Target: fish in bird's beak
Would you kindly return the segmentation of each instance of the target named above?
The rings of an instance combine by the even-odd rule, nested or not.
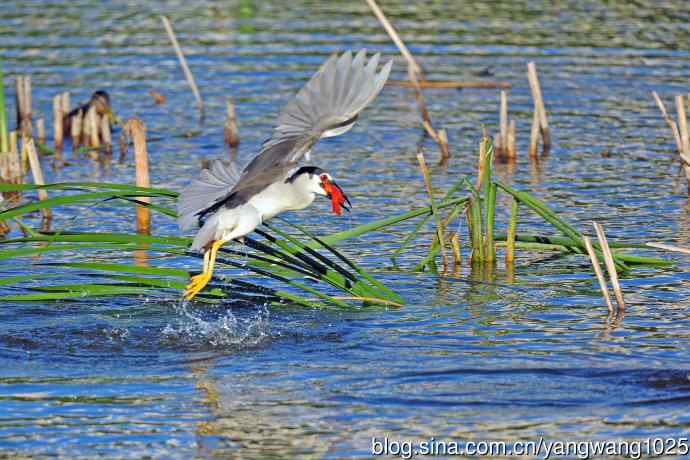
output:
[[[351,202],[337,183],[331,181],[327,178],[322,178],[322,184],[327,195],[331,200],[333,212],[337,215],[341,215],[341,207],[350,213]]]

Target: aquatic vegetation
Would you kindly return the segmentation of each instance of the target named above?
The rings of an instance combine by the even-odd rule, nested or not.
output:
[[[262,238],[247,238],[245,243],[252,251],[246,249],[224,248],[220,250],[219,265],[236,269],[241,273],[228,277],[217,277],[209,284],[214,288],[204,292],[203,300],[209,302],[224,297],[255,302],[282,303],[289,302],[312,307],[334,306],[349,309],[353,302],[397,306],[402,305],[402,299],[325,241],[297,225],[282,221],[282,225],[272,225],[256,233]],[[135,233],[75,232],[67,229],[49,232],[36,232],[23,225],[27,236],[0,241],[8,249],[0,250],[0,259],[33,256],[49,253],[69,251],[85,256],[85,261],[36,262],[36,265],[48,265],[56,270],[69,268],[82,270],[74,278],[88,277],[89,282],[26,287],[27,292],[4,296],[1,300],[52,300],[96,296],[163,293],[167,288],[177,297],[191,273],[176,267],[152,265],[159,256],[197,258],[202,256],[187,250],[192,239],[184,237],[160,236]],[[159,188],[148,188],[116,184],[64,183],[43,186],[0,184],[0,191],[43,189],[59,190],[70,193],[39,201],[22,204],[0,212],[0,221],[15,220],[37,210],[68,205],[91,205],[116,200],[172,217],[176,212],[169,206],[178,195],[174,192]],[[120,254],[131,253],[138,264],[95,261],[112,252]],[[280,290],[246,281],[256,276],[276,280],[286,285],[289,290]],[[32,280],[33,276],[4,278],[5,286]],[[340,296],[328,294],[321,286],[330,286],[346,295]],[[339,236],[336,241],[359,233],[351,232]],[[290,230],[301,234],[305,241],[290,234]],[[319,287],[308,284],[303,279],[318,283]],[[159,202],[144,202],[144,198],[155,199]],[[103,275],[94,276],[94,271]]]
[[[532,251],[553,250],[584,254],[586,246],[582,234],[540,200],[492,177],[493,149],[489,140],[484,138],[481,194],[466,177],[461,179],[436,203],[329,235],[317,236],[299,225],[279,218],[279,224],[265,225],[245,241],[246,247],[221,248],[218,260],[219,266],[231,269],[232,273],[214,277],[199,299],[204,302],[217,302],[225,298],[255,303],[283,304],[289,303],[318,308],[354,308],[358,305],[402,306],[403,300],[334,247],[340,243],[411,219],[420,218],[413,231],[406,236],[392,255],[393,261],[419,234],[430,219],[434,218],[437,227],[446,228],[450,221],[466,212],[472,263],[494,264],[496,260],[496,242],[506,242],[506,260],[513,261],[515,248]],[[0,184],[1,192],[48,189],[62,193],[47,199],[21,204],[0,212],[0,222],[16,221],[26,233],[24,237],[1,240],[0,259],[10,259],[64,252],[81,255],[82,260],[52,258],[50,262],[34,262],[39,266],[47,266],[56,271],[76,268],[74,276],[79,282],[51,285],[27,285],[36,275],[5,277],[0,282],[3,286],[19,288],[18,293],[1,296],[3,301],[42,300],[58,300],[91,296],[134,295],[138,294],[178,296],[191,275],[186,269],[158,264],[169,258],[200,258],[200,254],[187,251],[192,238],[138,233],[77,232],[66,229],[38,233],[25,225],[19,219],[35,211],[63,206],[96,206],[100,203],[116,201],[174,218],[176,214],[173,208],[177,193],[168,189],[103,183],[73,182],[41,186],[21,184]],[[518,216],[521,209],[531,210],[560,232],[562,236],[523,235],[516,232]],[[496,195],[499,190],[512,196],[511,217],[507,234],[496,234],[495,229]],[[628,270],[632,264],[666,264],[665,260],[615,252],[612,257],[619,270]],[[437,270],[435,261],[444,232],[437,232],[428,254],[413,270]],[[136,263],[104,261],[112,253],[130,254]],[[611,243],[614,248],[643,246]],[[468,196],[458,196],[464,185],[469,191]],[[284,288],[273,288],[273,282],[281,283]],[[594,244],[594,251],[601,255],[601,248]],[[48,278],[58,277],[59,273],[48,273]]]

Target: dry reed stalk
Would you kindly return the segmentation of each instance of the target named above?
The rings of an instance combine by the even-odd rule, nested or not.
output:
[[[43,119],[42,117],[37,119],[36,123],[37,135],[38,142],[42,144],[45,144],[46,136],[45,130],[45,126],[44,117]]]
[[[617,272],[610,247],[609,246],[603,228],[600,224],[593,222],[593,223],[604,259],[618,305],[618,311],[625,311],[625,305],[621,288],[619,282]]]
[[[376,2],[375,0],[365,0],[394,43],[408,63],[408,65],[418,79],[424,80],[422,69],[417,63],[412,55],[392,25],[388,20],[383,12]],[[415,87],[419,87],[419,83],[412,82]]]
[[[599,283],[602,294],[606,302],[610,316],[614,314],[614,308],[608,291],[608,287],[599,263],[598,258],[590,240],[588,236],[583,236],[583,240]]]
[[[24,148],[27,152],[34,184],[39,185],[45,185],[43,173],[35,144],[33,139],[28,139],[24,146]],[[42,208],[42,212],[44,220],[49,222],[52,216],[50,208]],[[48,195],[46,189],[38,189],[38,196],[41,201],[48,199]]]
[[[538,150],[539,126],[539,117],[538,112],[535,107],[535,109],[533,112],[533,117],[530,135],[529,156],[532,159],[536,159]]]
[[[448,267],[448,260],[446,252],[444,229],[439,215],[434,196],[429,173],[423,153],[421,150],[417,153],[417,157],[422,174],[426,190],[430,198],[431,208],[436,220],[436,237],[438,238],[442,260],[443,266],[443,273],[447,273]]]
[[[450,156],[449,152],[447,135],[445,128],[442,128],[437,131],[438,137],[438,142],[440,146],[441,150],[441,159],[439,164],[443,165],[447,165]]]
[[[23,85],[24,76],[20,75],[17,75],[15,81],[15,99],[16,121],[16,129],[20,129],[22,125],[23,121],[23,112],[25,103],[24,100],[25,93],[24,92],[24,83]]]
[[[18,148],[18,131],[11,131],[9,137],[9,141],[8,170],[8,182],[14,184],[19,184],[23,183],[23,177],[22,168]],[[21,191],[7,193],[11,199],[19,199],[21,196]]]
[[[66,114],[63,112],[62,101],[62,95],[58,93],[53,99],[53,120],[54,142],[54,146],[57,158],[59,158],[63,145],[63,135],[64,137],[63,128],[63,118]]]
[[[494,148],[497,156],[502,156],[507,152],[508,146],[507,138],[508,136],[508,100],[506,91],[502,90],[500,94],[499,125],[500,129],[499,140],[499,144],[494,144]]]
[[[86,120],[85,124],[88,146],[93,147],[99,147],[100,145],[99,127],[98,122],[98,117],[95,106],[92,105],[88,110],[86,114]]]
[[[419,87],[429,89],[469,89],[473,88],[482,89],[508,89],[512,87],[512,84],[508,82],[471,81],[451,81],[429,80],[422,80],[418,82]],[[392,80],[388,79],[387,84],[409,88],[415,88],[415,86],[412,82],[405,80]]]
[[[663,249],[669,251],[682,253],[690,255],[690,248],[686,248],[668,244],[665,243],[649,242],[645,245],[654,248]]]
[[[226,102],[227,116],[224,127],[224,139],[226,144],[231,150],[237,148],[240,142],[237,125],[235,108],[231,97],[228,97]]]
[[[546,110],[544,104],[541,90],[536,68],[534,62],[528,62],[528,79],[530,88],[534,101],[535,110],[539,117],[539,125],[541,133],[544,153],[546,153],[550,150],[551,142]]]
[[[460,271],[461,265],[461,250],[460,245],[459,236],[457,232],[453,232],[450,237],[450,242],[452,251],[453,261],[453,273],[456,274]]]
[[[76,156],[78,152],[78,149],[82,142],[82,131],[84,126],[83,117],[84,115],[80,109],[74,116],[71,121],[71,130],[70,134],[72,141],[72,148],[73,156]]]
[[[30,168],[28,153],[27,149],[25,147],[30,137],[25,134],[22,134],[21,149],[19,150],[20,154],[20,158],[21,174],[23,176],[27,174]]]
[[[661,112],[663,117],[671,129],[673,135],[675,140],[678,152],[682,152],[683,146],[678,127],[677,123],[670,117],[663,102],[655,90],[651,92]]]
[[[175,33],[169,20],[166,16],[161,16],[161,19],[177,56],[186,78],[196,100],[199,111],[203,113],[203,102],[200,93],[196,84],[192,73],[188,66],[186,59],[177,40]]]
[[[70,113],[70,93],[68,92],[64,92],[62,93],[61,94],[61,100],[63,115],[63,117]]]
[[[420,81],[425,81],[422,69],[418,64],[406,46],[375,0],[365,0],[403,56],[408,64],[408,76],[411,84],[415,91],[415,97],[422,119],[424,129],[439,145],[442,157],[441,162],[446,162],[449,157],[449,148],[447,142],[444,142],[444,138],[440,137],[433,127],[425,101],[422,94]]]
[[[688,127],[686,115],[684,99],[682,95],[677,95],[675,98],[676,107],[678,119],[681,143],[680,153],[690,152],[690,137],[688,133]]]
[[[25,118],[23,130],[25,135],[32,138],[32,92],[31,75],[26,75],[24,81],[24,93],[25,109],[24,116]]]
[[[508,129],[507,142],[507,157],[512,160],[516,159],[517,154],[516,147],[516,123],[515,119],[511,119],[509,125]]]
[[[31,119],[32,115],[31,81],[31,77],[18,75],[16,78],[16,102],[17,128],[23,135],[32,136],[32,123]]]
[[[138,118],[130,118],[124,127],[123,131],[125,135],[132,139],[134,147],[134,153],[136,173],[136,185],[139,187],[150,187],[148,158],[147,153],[145,127],[144,123]],[[148,207],[138,206],[136,209],[136,224],[137,232],[141,234],[150,234],[150,213]],[[139,201],[150,203],[150,197],[138,197]]]
[[[17,130],[26,135],[31,136],[31,81],[29,76],[24,76],[18,75],[16,78],[16,100]]]
[[[104,117],[100,117],[100,132],[105,150],[106,155],[110,155],[112,152],[112,137],[111,133],[110,122],[107,116],[102,116]]]
[[[121,134],[118,139],[119,151],[120,152],[119,159],[119,163],[123,163],[126,157],[127,149],[127,145],[128,141],[126,132],[124,130]]]

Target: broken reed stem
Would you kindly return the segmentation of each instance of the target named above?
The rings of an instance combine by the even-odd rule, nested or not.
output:
[[[619,311],[623,311],[625,309],[625,305],[621,288],[619,282],[613,256],[606,237],[603,228],[599,223],[593,222],[593,225],[595,229],[599,243],[601,252],[603,253],[605,263],[617,302]]]
[[[412,55],[392,25],[388,20],[383,12],[376,2],[375,0],[366,0],[368,5],[384,28],[387,33],[405,59],[415,75],[419,79],[424,80],[422,69],[417,63]],[[419,88],[419,83],[412,82],[415,87]]]
[[[105,153],[109,155],[112,153],[112,138],[110,126],[110,122],[107,116],[100,117],[100,132],[105,150]]]
[[[420,81],[424,82],[425,78],[422,70],[400,37],[375,0],[365,0],[398,49],[408,63],[408,76],[411,84],[415,91],[415,97],[422,119],[424,129],[439,145],[441,152],[441,163],[446,163],[449,156],[449,149],[447,141],[447,137],[443,134],[438,134],[432,125],[428,110],[422,94]]]
[[[13,183],[23,183],[22,178],[23,176],[20,158],[18,148],[18,131],[12,131],[10,134],[10,157],[9,161],[10,173],[10,177]]]
[[[681,153],[690,152],[690,137],[688,133],[688,128],[685,108],[684,99],[682,95],[677,95],[675,98],[676,107],[678,119],[681,143],[681,149],[679,150]]]
[[[679,121],[681,145],[682,147],[679,151],[682,166],[685,172],[688,188],[688,194],[690,197],[690,136],[688,133],[688,126],[685,109],[684,110],[683,96],[676,96],[676,102]],[[688,96],[688,102],[690,106],[690,93]]]
[[[460,272],[462,258],[461,257],[461,250],[459,236],[458,232],[453,232],[450,237],[450,242],[452,251],[453,261],[453,272],[456,273]]]
[[[448,267],[448,261],[446,251],[444,230],[440,215],[437,208],[430,179],[428,168],[426,164],[423,152],[420,150],[417,154],[417,158],[421,169],[425,186],[429,196],[432,210],[436,223],[436,233],[440,247],[443,266],[443,274],[447,273]]]
[[[35,144],[33,139],[29,139],[24,145],[24,148],[27,152],[28,157],[34,183],[37,185],[45,185],[43,173]],[[47,207],[41,210],[44,220],[44,225],[51,220],[51,209]],[[48,195],[46,189],[38,189],[38,196],[41,201],[48,199]]]
[[[45,131],[45,125],[44,118],[37,118],[36,125],[38,142],[45,145],[46,136]]]
[[[5,103],[4,82],[4,74],[0,65],[0,153],[5,153],[9,151],[9,139],[6,107]]]
[[[531,128],[529,150],[528,154],[530,159],[536,159],[538,150],[539,126],[539,116],[538,111],[535,106],[533,113],[532,125]]]
[[[527,66],[528,68],[528,79],[530,88],[534,102],[534,106],[539,118],[539,125],[541,133],[543,146],[543,152],[546,153],[550,150],[551,145],[550,132],[548,124],[547,115],[542,96],[542,94],[536,68],[534,62],[529,62]]]
[[[688,248],[681,247],[664,243],[652,242],[647,242],[646,246],[669,251],[682,253],[690,255],[690,249]]]
[[[86,123],[85,123],[88,128],[88,136],[87,140],[90,147],[100,147],[100,142],[98,117],[95,106],[91,105],[87,112],[86,117]]]
[[[471,81],[454,81],[426,80],[427,79],[418,81],[418,85],[422,88],[439,89],[468,89],[472,88],[483,89],[491,89],[495,88],[502,89],[507,89],[513,87],[510,82]],[[409,88],[414,88],[415,86],[412,82],[405,80],[393,80],[389,79],[386,84],[387,84]]]
[[[663,117],[669,126],[672,132],[677,148],[678,152],[683,152],[683,146],[678,127],[677,123],[670,117],[663,102],[655,90],[651,92],[661,112]]]
[[[20,129],[22,124],[23,116],[24,99],[23,82],[23,75],[17,75],[15,81],[15,98],[16,120],[16,129]]]
[[[441,159],[439,163],[442,165],[447,165],[450,155],[449,153],[448,142],[446,131],[443,127],[437,131],[438,137],[438,142],[440,147],[441,153]]]
[[[228,97],[226,103],[227,115],[224,127],[224,139],[225,143],[231,150],[237,148],[240,142],[237,125],[235,108],[231,97]]]
[[[507,139],[508,135],[508,100],[506,91],[501,90],[500,95],[499,124],[500,133],[499,136],[499,143],[494,145],[497,156],[502,156],[507,151],[508,145]]]
[[[136,185],[139,187],[150,187],[148,161],[146,143],[145,125],[139,118],[130,118],[124,127],[124,133],[133,141],[136,173]],[[136,211],[136,224],[137,232],[141,234],[150,234],[150,213],[148,208],[143,206],[137,206]],[[150,197],[137,197],[139,201],[150,203]]]
[[[17,131],[11,131],[9,134],[9,140],[8,151],[5,153],[4,158],[3,178],[5,182],[12,184],[19,184],[23,182],[23,177],[19,155],[17,148]],[[9,200],[16,200],[21,198],[21,191],[15,191],[13,192],[4,192],[3,195]]]
[[[32,124],[31,120],[32,114],[31,80],[31,76],[26,76],[18,75],[16,78],[16,102],[17,128],[22,134],[30,137],[32,134]]]
[[[519,207],[519,202],[514,198],[512,199],[510,218],[507,231],[506,242],[506,247],[505,260],[506,264],[513,264],[515,257],[514,253],[515,251],[515,244],[517,224]]]
[[[507,146],[507,157],[512,160],[516,159],[517,154],[516,147],[516,123],[515,119],[511,119],[509,125],[508,129]]]
[[[31,76],[27,75],[24,79],[24,99],[25,103],[24,112],[24,122],[23,133],[31,138],[32,134],[32,93]]]
[[[197,103],[198,110],[203,113],[203,101],[191,71],[188,66],[186,59],[177,40],[175,33],[169,20],[166,16],[161,15],[161,19],[174,49],[176,53],[181,66],[185,75],[185,77],[192,91]]]
[[[589,237],[583,235],[583,240],[599,283],[602,294],[606,302],[610,316],[614,314],[614,308],[608,291],[608,287],[599,264],[598,258]]]
[[[83,118],[84,115],[81,109],[73,117],[70,126],[71,131],[70,134],[72,141],[72,148],[73,156],[78,155],[78,149],[82,142],[82,138]]]
[[[62,106],[63,118],[70,112],[70,93],[68,92],[65,92],[61,93],[61,102]]]

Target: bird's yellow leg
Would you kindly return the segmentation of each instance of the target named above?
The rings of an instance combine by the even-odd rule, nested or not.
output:
[[[191,278],[191,282],[187,286],[182,296],[187,300],[190,300],[207,285],[211,278],[213,273],[218,249],[224,244],[225,240],[215,240],[211,245],[210,249],[204,253],[204,259],[203,272]]]

